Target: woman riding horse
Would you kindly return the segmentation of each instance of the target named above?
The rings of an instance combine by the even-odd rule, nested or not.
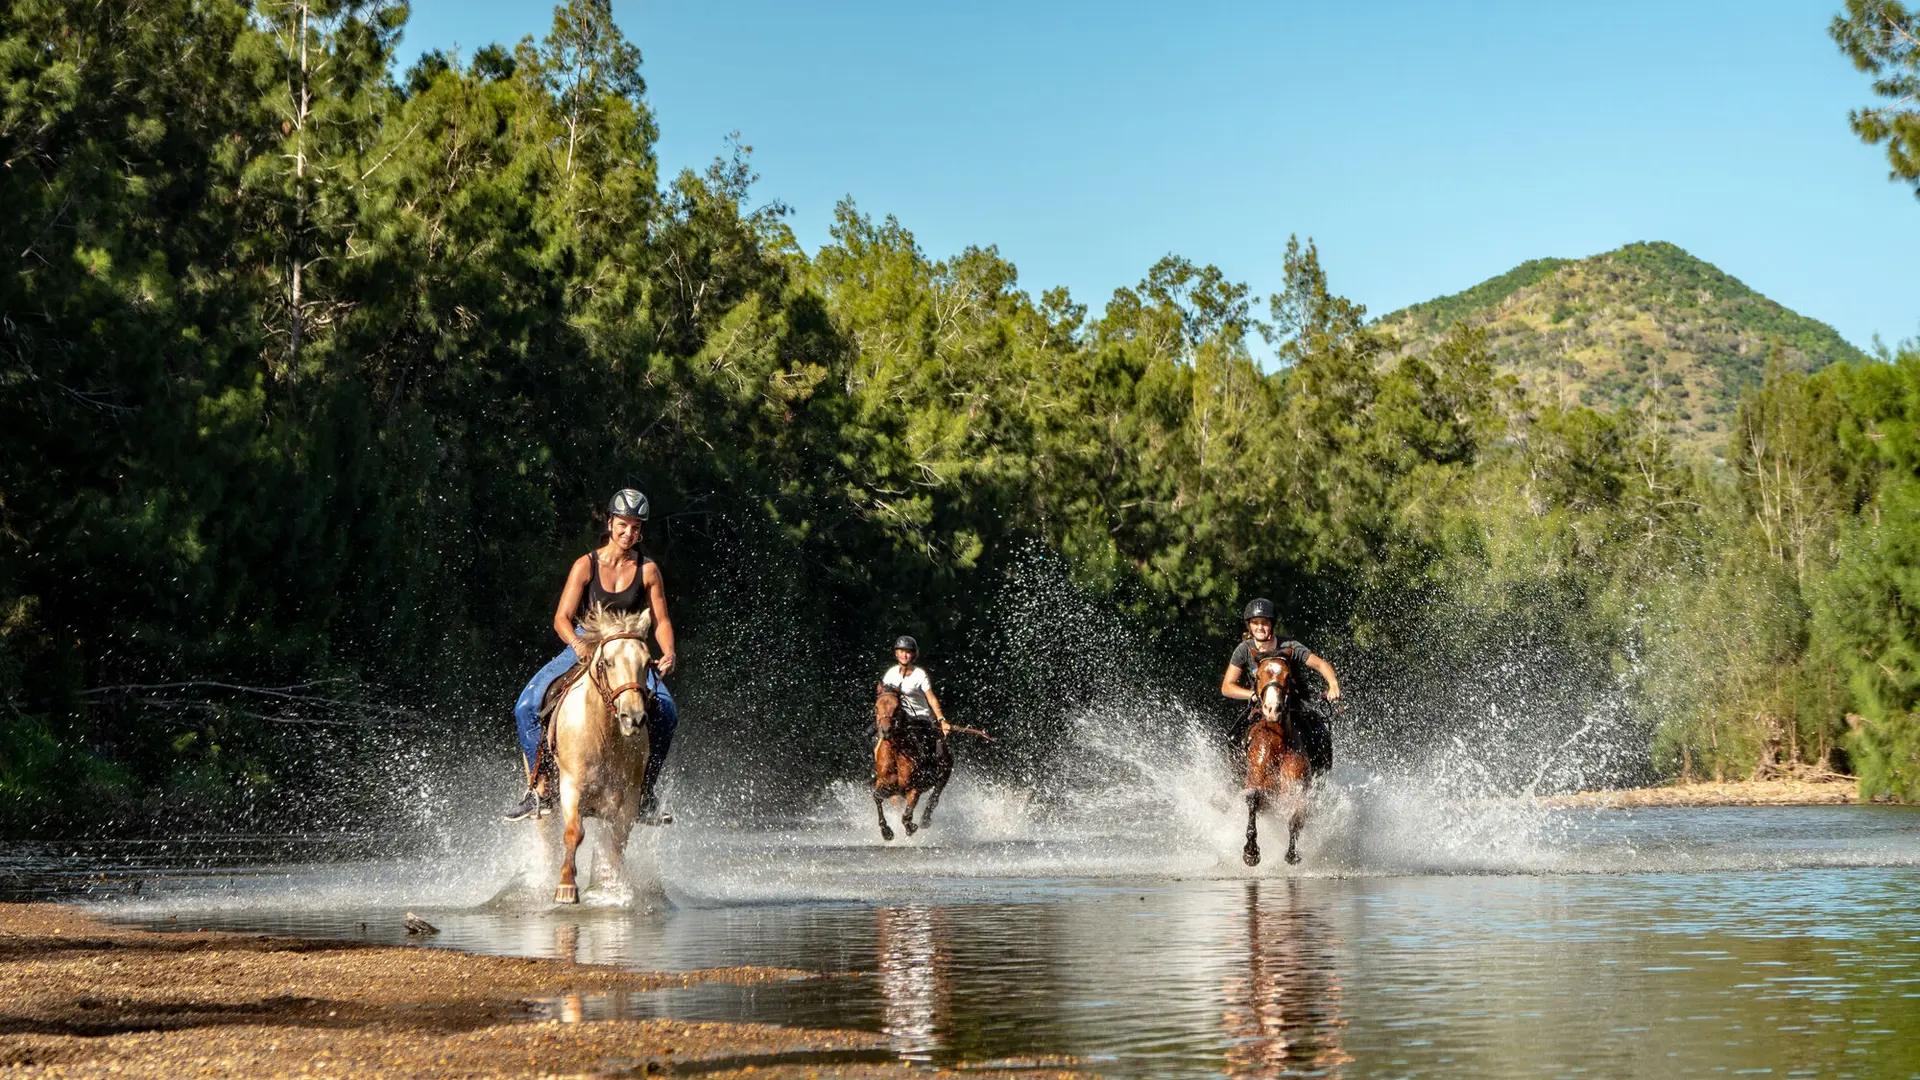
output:
[[[1274,609],[1270,601],[1256,598],[1242,613],[1249,631],[1233,655],[1221,684],[1222,696],[1249,702],[1245,724],[1248,818],[1243,862],[1252,867],[1260,862],[1256,819],[1271,797],[1280,797],[1289,817],[1287,863],[1299,862],[1296,842],[1304,821],[1306,791],[1314,775],[1331,767],[1331,735],[1320,716],[1307,709],[1301,672],[1310,668],[1327,680],[1327,700],[1337,701],[1341,695],[1337,675],[1330,664],[1296,641],[1276,642],[1272,634]],[[1254,684],[1250,689],[1243,682],[1251,674]]]
[[[888,668],[877,687],[876,724],[878,737],[874,749],[875,781],[874,797],[883,839],[890,840],[894,837],[885,815],[885,801],[892,797],[903,797],[902,825],[910,836],[917,830],[913,817],[919,795],[929,796],[923,823],[929,819],[953,764],[945,743],[952,731],[925,669],[916,666],[917,640],[904,634],[893,643],[896,666]]]
[[[654,788],[677,727],[677,707],[663,679],[675,666],[675,634],[666,606],[663,578],[656,564],[641,552],[642,524],[649,514],[647,496],[635,489],[622,489],[610,499],[602,545],[574,561],[555,611],[553,628],[567,648],[532,677],[513,707],[528,780],[527,794],[505,815],[508,821],[542,815],[552,803],[539,757],[542,738],[541,706],[551,684],[592,654],[590,645],[581,638],[581,620],[595,608],[614,615],[650,610],[653,636],[661,649],[646,676],[646,689],[657,705],[657,714],[649,725],[650,756],[645,774],[640,820],[653,823],[662,821]]]
[[[1261,661],[1276,655],[1287,661],[1297,677],[1303,667],[1316,672],[1326,682],[1325,700],[1338,703],[1342,694],[1338,676],[1330,663],[1293,639],[1277,640],[1274,634],[1275,608],[1270,600],[1258,597],[1245,606],[1243,617],[1247,632],[1231,657],[1219,688],[1225,698],[1248,702],[1249,708],[1241,730],[1256,712],[1253,674]],[[1314,774],[1330,770],[1332,762],[1332,736],[1323,718],[1306,707],[1310,698],[1296,684],[1289,696],[1288,707]]]

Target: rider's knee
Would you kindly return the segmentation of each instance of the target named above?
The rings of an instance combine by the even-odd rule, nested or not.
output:
[[[519,727],[523,730],[529,730],[539,726],[538,701],[523,695],[515,704],[513,712]]]

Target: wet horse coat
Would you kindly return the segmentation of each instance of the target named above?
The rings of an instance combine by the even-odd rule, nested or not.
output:
[[[1296,840],[1304,822],[1307,789],[1310,782],[1309,763],[1300,746],[1287,705],[1292,683],[1290,665],[1278,655],[1261,662],[1255,670],[1255,691],[1251,703],[1258,713],[1246,736],[1246,783],[1243,794],[1249,807],[1243,861],[1250,866],[1258,865],[1261,857],[1257,834],[1257,816],[1270,800],[1278,803],[1289,815],[1287,863],[1299,862]]]
[[[886,816],[886,803],[895,797],[903,800],[901,821],[908,836],[930,823],[932,813],[952,772],[953,760],[947,741],[934,734],[931,738],[911,739],[904,730],[910,721],[901,711],[899,694],[883,685],[879,688],[874,712],[877,734],[874,750],[874,800],[883,840],[892,840],[895,836]],[[927,801],[919,826],[914,821],[915,806],[923,793]]]
[[[563,857],[555,898],[559,903],[577,903],[576,854],[584,833],[583,817],[601,817],[606,828],[607,864],[619,874],[626,840],[637,818],[650,751],[647,708],[643,690],[649,659],[646,639],[652,628],[652,612],[610,613],[596,609],[584,619],[581,637],[592,649],[584,675],[567,688],[555,709],[549,738],[559,783],[559,820],[563,825]]]

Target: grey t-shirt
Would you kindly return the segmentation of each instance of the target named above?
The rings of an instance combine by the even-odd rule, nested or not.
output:
[[[1253,673],[1259,662],[1276,655],[1283,657],[1298,673],[1304,673],[1314,654],[1303,644],[1290,639],[1278,642],[1268,650],[1257,650],[1255,639],[1247,638],[1242,640],[1232,655],[1230,664],[1241,671],[1240,685],[1251,686]]]

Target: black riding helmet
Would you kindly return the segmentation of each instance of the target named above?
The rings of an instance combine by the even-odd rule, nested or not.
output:
[[[621,517],[633,517],[644,521],[648,518],[650,510],[649,501],[645,494],[636,489],[626,488],[615,493],[608,503],[607,512],[610,516]]]
[[[1271,600],[1264,598],[1256,598],[1248,603],[1243,612],[1243,622],[1252,620],[1256,618],[1263,618],[1273,621],[1277,621],[1276,610],[1275,606]]]
[[[917,655],[918,651],[918,647],[916,639],[908,635],[900,635],[893,644],[893,649],[897,650],[904,649]]]

